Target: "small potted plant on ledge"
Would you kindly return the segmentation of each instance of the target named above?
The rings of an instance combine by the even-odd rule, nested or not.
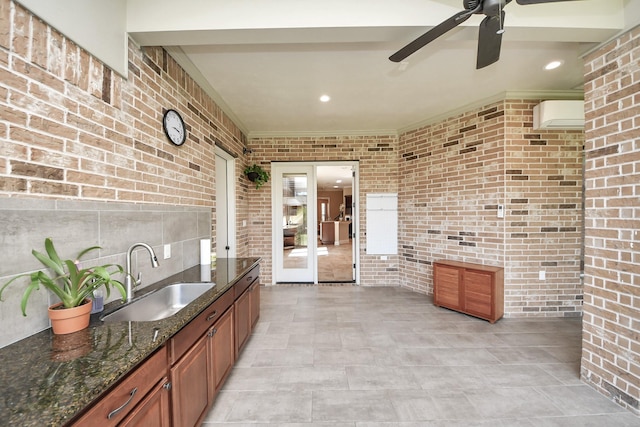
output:
[[[74,260],[61,260],[50,238],[45,238],[45,254],[32,249],[33,256],[49,269],[52,274],[48,274],[43,271],[22,274],[13,278],[0,288],[0,301],[2,297],[2,292],[12,283],[22,277],[29,276],[30,278],[22,297],[21,304],[22,313],[26,317],[26,304],[33,290],[37,290],[41,285],[55,294],[62,301],[49,307],[49,316],[54,334],[65,334],[77,331],[88,327],[92,305],[91,297],[94,291],[104,286],[109,297],[111,285],[120,292],[122,299],[126,300],[126,291],[122,283],[111,276],[115,274],[122,274],[125,270],[118,264],[109,264],[81,269],[79,259],[87,253],[101,248],[97,246],[90,247],[81,251]]]
[[[269,173],[260,166],[256,164],[248,166],[244,169],[244,173],[251,182],[255,183],[257,190],[268,181],[270,177]]]

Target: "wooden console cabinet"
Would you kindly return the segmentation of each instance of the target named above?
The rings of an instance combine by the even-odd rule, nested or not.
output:
[[[433,262],[434,291],[434,304],[487,320],[493,323],[502,317],[504,313],[504,270],[500,267],[486,266],[478,264],[444,260]]]

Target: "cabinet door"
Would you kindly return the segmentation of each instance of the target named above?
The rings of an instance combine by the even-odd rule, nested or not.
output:
[[[460,309],[461,307],[460,301],[462,280],[461,275],[461,269],[444,265],[434,264],[434,304],[454,309]]]
[[[178,427],[191,427],[196,426],[207,409],[210,401],[208,381],[210,377],[207,347],[209,337],[205,333],[171,370],[173,390],[172,394],[173,426]]]
[[[211,366],[210,391],[211,399],[218,392],[227,376],[230,372],[235,360],[235,350],[233,332],[233,309],[230,309],[218,320],[210,332],[209,349]]]
[[[464,287],[465,291],[464,298],[464,310],[469,313],[485,318],[493,318],[492,310],[493,306],[492,300],[493,290],[493,274],[488,272],[466,269],[464,273]]]
[[[235,357],[237,358],[248,338],[251,331],[251,315],[250,292],[247,290],[237,299],[234,305],[235,327]]]
[[[252,331],[259,319],[260,313],[260,285],[259,280],[256,280],[250,289],[251,294],[250,297],[251,324],[251,329]]]
[[[169,427],[171,422],[170,417],[170,404],[168,383],[168,378],[165,377],[129,415],[119,426],[122,427]]]

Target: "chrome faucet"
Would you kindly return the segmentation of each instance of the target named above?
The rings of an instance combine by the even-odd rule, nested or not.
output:
[[[145,243],[135,243],[127,250],[126,261],[125,284],[127,296],[127,302],[130,302],[133,298],[134,287],[141,284],[141,274],[139,271],[137,279],[133,279],[131,268],[132,253],[135,248],[140,247],[146,248],[150,255],[152,267],[155,268],[159,266],[159,264],[155,253],[151,246]]]

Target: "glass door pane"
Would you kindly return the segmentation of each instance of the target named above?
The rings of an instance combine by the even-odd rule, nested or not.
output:
[[[315,283],[316,266],[315,259],[315,232],[316,215],[314,169],[310,165],[272,163],[273,179],[273,238],[274,274],[276,283]]]
[[[307,198],[308,180],[306,174],[285,173],[282,177],[282,214],[283,236],[283,269],[306,269],[309,265],[309,260],[307,218]]]

